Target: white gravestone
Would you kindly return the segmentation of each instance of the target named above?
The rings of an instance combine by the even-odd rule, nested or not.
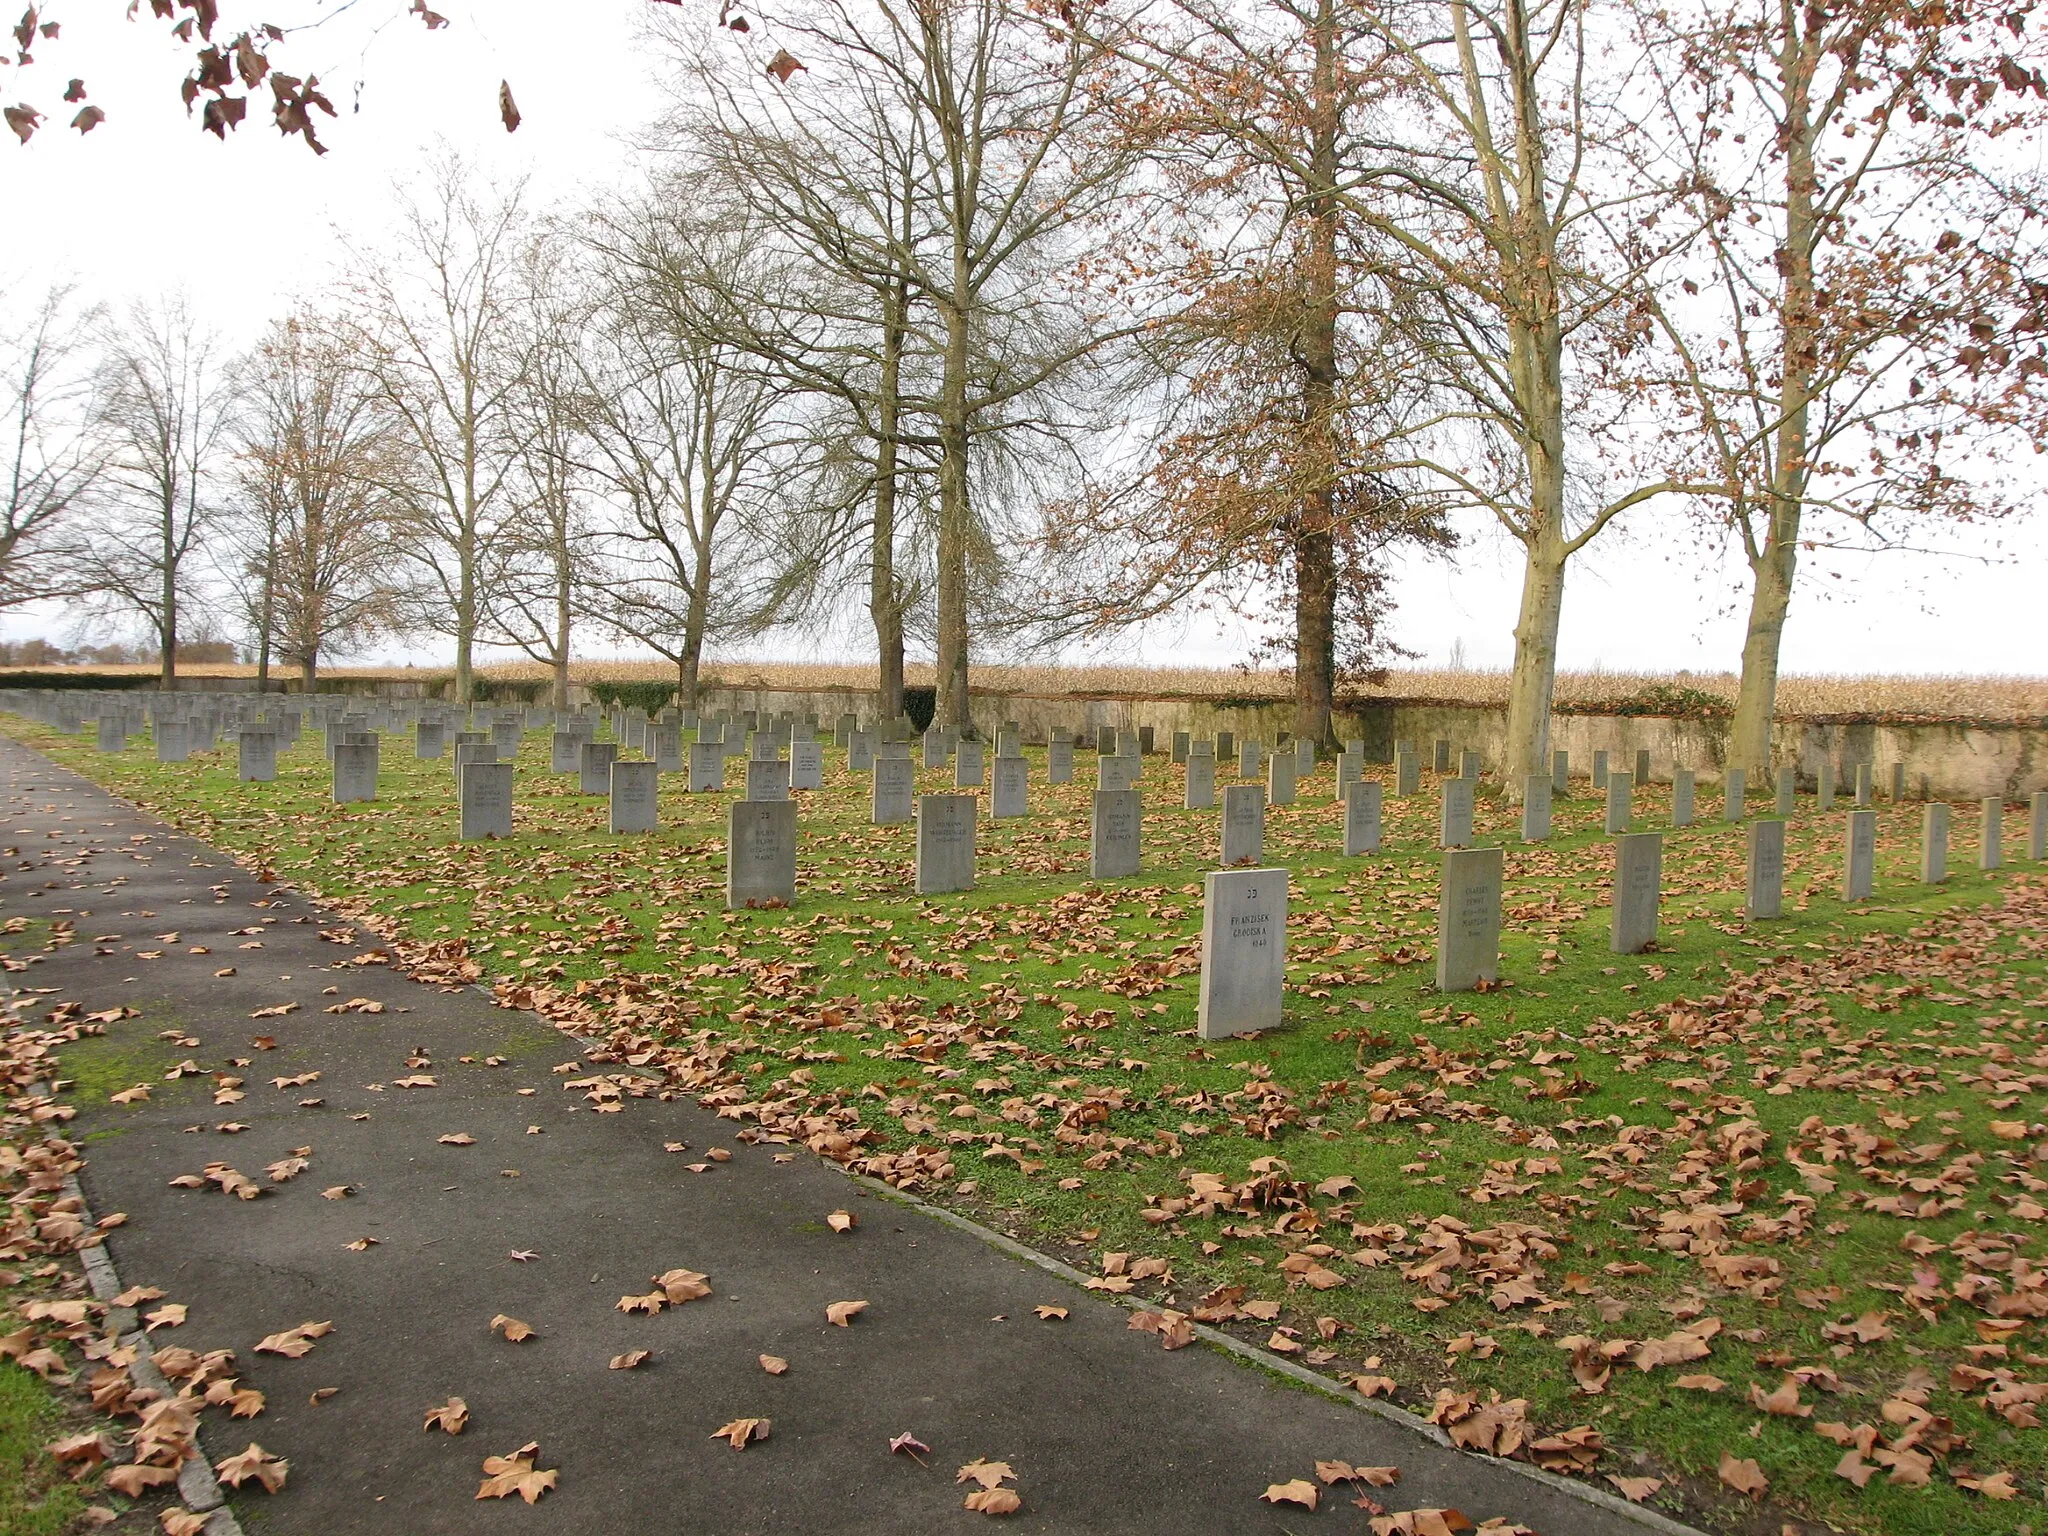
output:
[[[1140,779],[1143,761],[1135,755],[1112,754],[1098,757],[1098,788],[1103,791],[1118,792],[1134,790]]]
[[[1737,823],[1743,820],[1746,814],[1746,771],[1739,767],[1732,767],[1725,770],[1723,819],[1725,823]]]
[[[1858,762],[1854,769],[1854,802],[1857,808],[1869,808],[1873,802],[1873,765],[1868,762]]]
[[[1696,817],[1696,773],[1692,768],[1675,767],[1673,773],[1673,808],[1672,825],[1678,828],[1691,827]]]
[[[271,782],[275,780],[278,743],[277,734],[271,731],[258,731],[246,729],[239,733],[237,751],[239,780],[247,782]]]
[[[922,739],[922,765],[927,770],[942,768],[950,755],[949,746],[943,729],[933,727],[926,730]]]
[[[1239,749],[1235,733],[1228,730],[1219,730],[1215,737],[1215,754],[1219,763],[1226,763],[1232,760]]]
[[[126,732],[123,720],[117,716],[101,716],[97,723],[96,747],[100,752],[121,752],[126,750]]]
[[[790,795],[790,779],[789,764],[780,758],[750,758],[746,761],[744,797],[747,801],[761,803],[788,800]]]
[[[875,760],[871,790],[871,822],[876,825],[900,824],[912,820],[915,791],[915,766],[908,755],[883,754]]]
[[[656,831],[659,825],[658,802],[659,766],[654,760],[615,760],[611,765],[609,779],[609,831],[614,834],[634,834]]]
[[[1295,770],[1297,779],[1312,778],[1316,770],[1317,754],[1315,741],[1307,738],[1298,738],[1295,744]]]
[[[1299,760],[1298,753],[1276,752],[1269,761],[1267,799],[1272,805],[1290,805],[1295,803]]]
[[[1476,782],[1483,776],[1483,762],[1481,753],[1467,748],[1459,753],[1459,777]]]
[[[1199,810],[1213,808],[1216,803],[1215,760],[1211,755],[1191,754],[1185,766],[1184,809]]]
[[[822,789],[823,767],[823,746],[816,739],[798,739],[791,742],[789,766],[789,786],[792,790],[815,791]]]
[[[797,805],[785,799],[774,801],[732,801],[728,803],[727,874],[727,906],[732,909],[773,905],[789,905],[794,899],[796,861]]]
[[[1461,848],[1469,846],[1472,840],[1474,816],[1474,782],[1463,778],[1449,778],[1441,781],[1440,843],[1443,848]]]
[[[1872,810],[1851,810],[1847,815],[1842,896],[1845,901],[1867,900],[1872,894],[1874,885],[1874,861],[1876,830],[1876,812]]]
[[[687,749],[688,769],[688,792],[693,793],[722,792],[724,785],[724,751],[721,742],[692,742]]]
[[[438,760],[446,753],[447,733],[445,723],[437,721],[420,721],[415,730],[415,758],[421,760]]]
[[[1983,797],[1981,804],[1979,854],[1979,869],[1992,870],[2002,867],[2002,824],[2004,805],[2003,796]]]
[[[1072,784],[1074,774],[1074,747],[1071,740],[1057,739],[1049,744],[1047,749],[1048,779],[1049,784]]]
[[[1657,831],[1619,835],[1615,841],[1615,865],[1610,942],[1611,951],[1618,954],[1640,954],[1654,943],[1658,928],[1661,887],[1661,856],[1663,835]],[[1610,774],[1610,783],[1620,775]]]
[[[1264,793],[1258,785],[1234,786],[1224,788],[1221,821],[1221,863],[1225,868],[1248,864],[1257,864],[1262,860],[1265,813]]]
[[[867,773],[872,771],[875,759],[875,737],[873,731],[855,730],[849,733],[847,744],[847,767],[849,772]]]
[[[376,800],[378,752],[376,745],[352,744],[337,744],[334,750],[333,800],[337,803],[351,803]]]
[[[918,797],[915,876],[915,890],[920,895],[969,890],[974,887],[979,796],[937,794]]]
[[[1454,849],[1445,851],[1439,909],[1436,982],[1440,991],[1469,991],[1481,983],[1499,979],[1499,936],[1504,855],[1499,847],[1472,849]]]
[[[470,762],[461,770],[458,782],[459,816],[459,837],[463,842],[493,837],[508,838],[512,835],[512,811],[515,766],[508,762]]]
[[[1262,744],[1256,739],[1247,739],[1238,747],[1238,764],[1237,777],[1252,779],[1259,777],[1264,760]]]
[[[1604,791],[1609,771],[1609,753],[1604,750],[1596,750],[1593,754],[1593,761],[1591,773],[1591,786],[1596,791]]]
[[[1761,820],[1750,824],[1747,831],[1745,915],[1752,920],[1777,920],[1782,914],[1785,837],[1787,823],[1782,820]]]
[[[1552,752],[1551,783],[1553,796],[1565,797],[1569,795],[1570,757],[1568,750],[1557,750]]]
[[[1631,820],[1633,777],[1627,773],[1610,770],[1607,777],[1604,829],[1608,835],[1626,834]]]
[[[1776,774],[1776,789],[1775,814],[1781,818],[1790,819],[1796,812],[1796,768],[1790,765],[1779,767]]]
[[[608,795],[610,769],[619,752],[619,744],[612,742],[583,742],[579,749],[579,791],[586,795]]]
[[[181,763],[189,760],[189,741],[197,728],[189,729],[183,721],[159,720],[153,724],[153,735],[157,761],[165,763]]]
[[[955,759],[955,786],[959,788],[981,788],[986,778],[984,745],[979,741],[963,740],[959,745]]]
[[[1355,752],[1348,747],[1337,758],[1333,798],[1341,801],[1346,798],[1349,785],[1357,781],[1363,776],[1364,762],[1362,750]]]
[[[2028,853],[2030,860],[2039,862],[2048,857],[2048,791],[2039,791],[2030,796],[2030,807]]]
[[[1413,751],[1396,753],[1396,798],[1409,798],[1419,793],[1420,785],[1419,759]]]
[[[1204,1039],[1219,1039],[1278,1027],[1282,1023],[1289,875],[1283,868],[1211,871],[1205,878],[1201,968],[1199,985],[1197,1035]]]
[[[991,817],[1008,819],[1028,815],[1028,764],[1022,756],[998,756],[992,762]]]
[[[1191,736],[1189,732],[1176,730],[1171,733],[1170,742],[1170,760],[1177,764],[1184,764],[1189,757],[1191,746]]]
[[[663,721],[651,725],[648,733],[649,751],[659,774],[680,773],[683,768],[681,729],[676,723]]]
[[[1553,778],[1538,774],[1528,776],[1525,782],[1521,827],[1522,840],[1526,842],[1540,842],[1548,840],[1552,831],[1552,807],[1555,790]]]
[[[1951,809],[1947,802],[1931,802],[1923,809],[1921,880],[1925,883],[1940,883],[1947,880]]]
[[[1836,778],[1835,767],[1831,761],[1824,761],[1817,770],[1816,793],[1816,810],[1824,814],[1832,812],[1836,789]]]
[[[1126,878],[1138,874],[1141,866],[1142,793],[1135,789],[1099,791],[1094,794],[1091,822],[1091,878],[1098,880]]]
[[[1354,778],[1346,787],[1343,852],[1346,857],[1355,857],[1378,851],[1382,832],[1382,786],[1377,779]]]

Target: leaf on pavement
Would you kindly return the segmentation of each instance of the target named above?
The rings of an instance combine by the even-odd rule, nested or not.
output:
[[[1314,1512],[1320,1502],[1320,1490],[1312,1483],[1304,1479],[1293,1479],[1288,1482],[1269,1485],[1261,1497],[1264,1501],[1272,1503],[1293,1503]]]
[[[865,1300],[836,1301],[828,1305],[826,1312],[828,1322],[835,1326],[848,1327],[852,1319],[862,1313],[870,1304]]]
[[[451,1435],[460,1434],[467,1425],[468,1410],[465,1400],[457,1396],[451,1396],[444,1404],[424,1410],[423,1430],[430,1431],[438,1427]]]
[[[764,1353],[757,1357],[762,1368],[768,1375],[779,1376],[786,1373],[789,1368],[789,1362],[784,1358]]]
[[[504,1457],[493,1456],[483,1459],[482,1468],[485,1476],[475,1496],[477,1500],[508,1497],[516,1494],[530,1505],[557,1484],[558,1469],[537,1469],[538,1442],[530,1442]]]
[[[251,1442],[243,1452],[223,1459],[215,1465],[220,1481],[239,1489],[247,1479],[253,1478],[269,1493],[276,1493],[285,1486],[289,1462],[266,1451],[257,1443]]]
[[[841,1209],[830,1213],[827,1218],[828,1225],[834,1232],[845,1233],[854,1230],[857,1225],[857,1217],[847,1210]]]
[[[651,1357],[651,1350],[640,1349],[613,1356],[608,1363],[608,1368],[614,1370],[628,1370],[637,1368]]]
[[[772,1421],[766,1418],[748,1417],[732,1420],[713,1431],[710,1437],[724,1439],[737,1451],[744,1450],[750,1442],[768,1438]]]

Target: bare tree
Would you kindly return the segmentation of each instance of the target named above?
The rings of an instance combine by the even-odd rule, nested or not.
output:
[[[104,452],[94,433],[93,373],[86,344],[98,316],[77,310],[68,289],[53,288],[0,335],[0,406],[5,412],[7,485],[4,505],[0,505],[0,610],[38,599],[63,595],[67,588],[67,537],[105,468]]]
[[[409,444],[406,476],[388,487],[398,505],[391,527],[395,546],[417,575],[410,617],[419,627],[449,635],[455,644],[455,696],[466,703],[473,694],[474,654],[505,554],[496,537],[511,508],[507,492],[520,447],[515,407],[527,385],[515,307],[525,218],[521,190],[480,184],[460,158],[447,154],[434,165],[423,188],[400,189],[398,237],[390,251],[360,253],[350,282],[351,343]]]
[[[388,521],[395,507],[388,486],[404,480],[406,445],[375,381],[352,363],[345,341],[317,317],[293,315],[275,324],[250,361],[236,481],[239,494],[231,526],[235,576],[259,642],[259,686],[266,681],[270,654],[299,668],[303,687],[312,689],[323,657],[352,647],[394,625],[398,593],[389,557]]]
[[[154,305],[135,305],[105,329],[96,426],[106,457],[88,537],[80,541],[74,570],[77,583],[100,609],[142,618],[154,635],[160,662],[162,688],[174,690],[180,626],[198,568],[195,558],[220,509],[218,481],[238,398],[214,337],[202,330],[181,298]]]

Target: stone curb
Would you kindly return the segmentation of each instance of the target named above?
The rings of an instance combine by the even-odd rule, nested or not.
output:
[[[1256,1367],[1282,1375],[1326,1397],[1396,1425],[1421,1438],[1492,1468],[1509,1472],[1575,1500],[1625,1518],[1663,1536],[1708,1536],[1698,1529],[1604,1491],[1518,1461],[1460,1451],[1441,1428],[1397,1406],[1347,1392],[1333,1380],[1305,1366],[1269,1354],[1211,1326],[1192,1324],[1195,1334],[1205,1342]],[[841,1170],[852,1181],[978,1239],[995,1248],[1083,1289],[1091,1277],[1067,1264],[981,1224],[872,1177]],[[1133,1312],[1151,1305],[1141,1298],[1106,1297]]]

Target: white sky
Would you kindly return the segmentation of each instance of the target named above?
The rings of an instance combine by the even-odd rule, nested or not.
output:
[[[225,146],[197,130],[176,97],[184,67],[156,21],[125,22],[114,0],[53,0],[43,12],[64,27],[26,72],[0,65],[0,93],[52,110],[69,76],[82,76],[109,119],[83,139],[55,119],[23,149],[0,134],[1,277],[17,295],[69,280],[87,297],[115,302],[179,290],[231,340],[248,340],[295,292],[317,288],[329,276],[340,230],[371,241],[386,221],[391,181],[418,168],[444,143],[497,175],[529,174],[539,205],[632,174],[632,138],[656,109],[655,58],[636,38],[637,20],[655,0],[494,0],[486,6],[436,0],[452,25],[431,35],[394,0],[300,7],[300,14],[341,13],[279,52],[282,68],[318,73],[342,116],[320,128],[328,156],[280,139],[257,109]],[[1953,544],[1973,559],[1898,555],[1826,561],[1843,579],[1804,585],[1785,638],[1789,672],[2041,673],[2040,607],[2048,579],[2048,539],[2029,521],[2004,528],[2001,549],[1984,539]],[[1603,538],[1576,566],[1568,585],[1560,657],[1567,669],[1732,671],[1740,660],[1742,571],[1651,513]],[[1438,664],[1458,646],[1474,668],[1508,664],[1520,577],[1518,547],[1475,522],[1454,564],[1425,560],[1403,568],[1394,638]],[[1237,661],[1241,635],[1208,616],[1147,631],[1121,653],[1180,665]],[[509,79],[525,122],[509,137],[496,120],[499,79]],[[51,615],[23,614],[0,621],[0,635],[60,634]],[[224,25],[256,19],[238,0],[224,0]],[[438,652],[425,647],[382,654],[429,662]]]

